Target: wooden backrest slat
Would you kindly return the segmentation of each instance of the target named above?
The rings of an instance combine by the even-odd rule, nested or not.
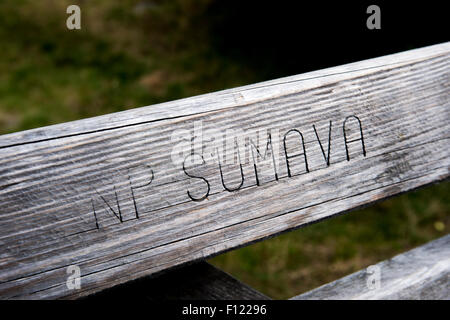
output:
[[[75,298],[191,261],[200,259],[374,202],[449,177],[450,159],[450,104],[449,100],[450,42],[300,75],[94,118],[0,136],[0,298]],[[67,286],[67,267],[77,265],[81,272],[81,289],[72,289]]]

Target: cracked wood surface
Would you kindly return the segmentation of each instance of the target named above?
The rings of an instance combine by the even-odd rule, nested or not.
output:
[[[449,178],[450,163],[450,107],[449,98],[450,42],[299,75],[123,112],[0,136],[0,298],[76,298],[192,261],[198,260],[428,184]],[[197,162],[183,169],[182,163],[173,162],[175,147],[179,147],[189,156],[192,141]],[[67,288],[67,268],[75,264],[81,269],[81,288],[73,290]],[[222,148],[221,135],[230,131],[239,148]],[[260,162],[254,146],[264,155],[269,132],[274,155]],[[240,158],[242,166],[242,179],[239,165],[224,161]],[[252,156],[257,155],[256,173]],[[285,149],[282,141],[287,132]],[[238,138],[244,138],[242,149]],[[215,157],[222,161],[220,169]],[[202,141],[199,149],[195,142]]]

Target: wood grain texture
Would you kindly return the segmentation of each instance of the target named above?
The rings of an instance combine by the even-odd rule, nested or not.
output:
[[[449,98],[450,42],[305,74],[119,113],[6,135],[0,137],[0,298],[76,298],[191,261],[197,260],[374,202],[449,177],[450,159],[450,107]],[[201,144],[194,151],[208,159],[205,164],[188,166],[185,173],[181,164],[172,162],[174,148],[181,144],[176,138],[180,136]],[[239,165],[213,162],[219,152],[219,159],[237,159],[241,153],[231,148],[221,149],[223,142],[219,137],[233,129],[237,139],[245,137],[241,161],[243,180]],[[255,144],[264,156],[268,131],[273,139],[274,155],[278,161],[275,175],[270,161],[257,162],[258,179],[252,159]],[[81,289],[71,290],[66,287],[67,269],[72,264],[81,268]],[[287,152],[283,148],[283,137],[288,131]],[[291,178],[286,167],[286,154],[291,165]],[[187,143],[183,150],[189,155],[191,144]],[[298,131],[303,135],[303,148]]]
[[[196,263],[169,271],[157,277],[145,277],[89,296],[84,299],[90,302],[99,301],[117,301],[122,303],[128,301],[156,301],[179,300],[269,300],[267,296],[246,285],[223,271],[204,261]]]
[[[382,300],[396,300],[400,299],[415,300],[450,300],[450,234],[441,238],[377,264],[380,272],[380,286],[370,289],[367,285],[368,277],[374,274],[372,270],[362,270],[298,296],[292,298],[292,300],[320,300],[329,299],[333,300],[350,299],[367,300],[371,299]]]

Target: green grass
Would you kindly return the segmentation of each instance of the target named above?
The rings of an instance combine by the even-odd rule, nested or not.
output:
[[[6,133],[153,104],[249,83],[257,80],[251,71],[221,57],[207,45],[207,35],[192,27],[198,11],[205,7],[208,1],[197,1],[195,6],[187,1],[164,2],[137,14],[135,7],[141,1],[122,1],[118,3],[108,1],[82,2],[82,30],[70,31],[65,26],[67,15],[64,9],[75,1],[23,1],[5,0],[0,3],[0,70],[0,133]]]
[[[450,205],[448,197],[449,181],[384,201],[375,205],[305,227],[256,244],[215,257],[209,261],[245,282],[274,298],[288,298],[311,289],[388,258],[448,233]]]
[[[2,0],[0,6],[0,134],[109,113],[265,80],[265,70],[253,69],[217,52],[210,44],[211,36],[202,25],[205,11],[212,0],[182,1],[155,1],[145,10],[136,9],[139,1],[125,1],[115,2],[103,0],[82,2],[82,31],[68,31],[65,26],[65,7],[78,1],[30,1]],[[215,257],[211,262],[274,298],[286,298],[335,279],[448,233],[450,207],[447,182],[394,198],[365,209],[356,211]]]

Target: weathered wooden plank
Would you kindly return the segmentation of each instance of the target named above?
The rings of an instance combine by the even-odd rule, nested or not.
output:
[[[163,104],[0,137],[0,298],[76,298],[187,262],[199,259],[309,223],[433,182],[448,178],[450,165],[449,133],[450,129],[449,84],[450,42],[433,46],[310,73]],[[81,289],[70,290],[66,285],[67,268],[75,264],[81,269]],[[273,149],[262,162],[252,144],[264,155],[269,131]],[[287,132],[286,150],[282,140]],[[242,166],[242,179],[238,158]]]
[[[243,283],[219,269],[204,261],[202,261],[166,272],[156,277],[149,276],[121,285],[103,291],[86,297],[85,300],[92,301],[102,300],[105,301],[141,301],[145,300],[156,301],[179,300],[268,300],[268,297]]]
[[[396,300],[400,299],[415,300],[450,300],[450,234],[441,238],[377,264],[305,293],[292,298],[292,300],[321,300],[328,299],[333,300],[350,299],[367,300],[371,299],[384,300]],[[378,285],[376,279],[380,279]]]

